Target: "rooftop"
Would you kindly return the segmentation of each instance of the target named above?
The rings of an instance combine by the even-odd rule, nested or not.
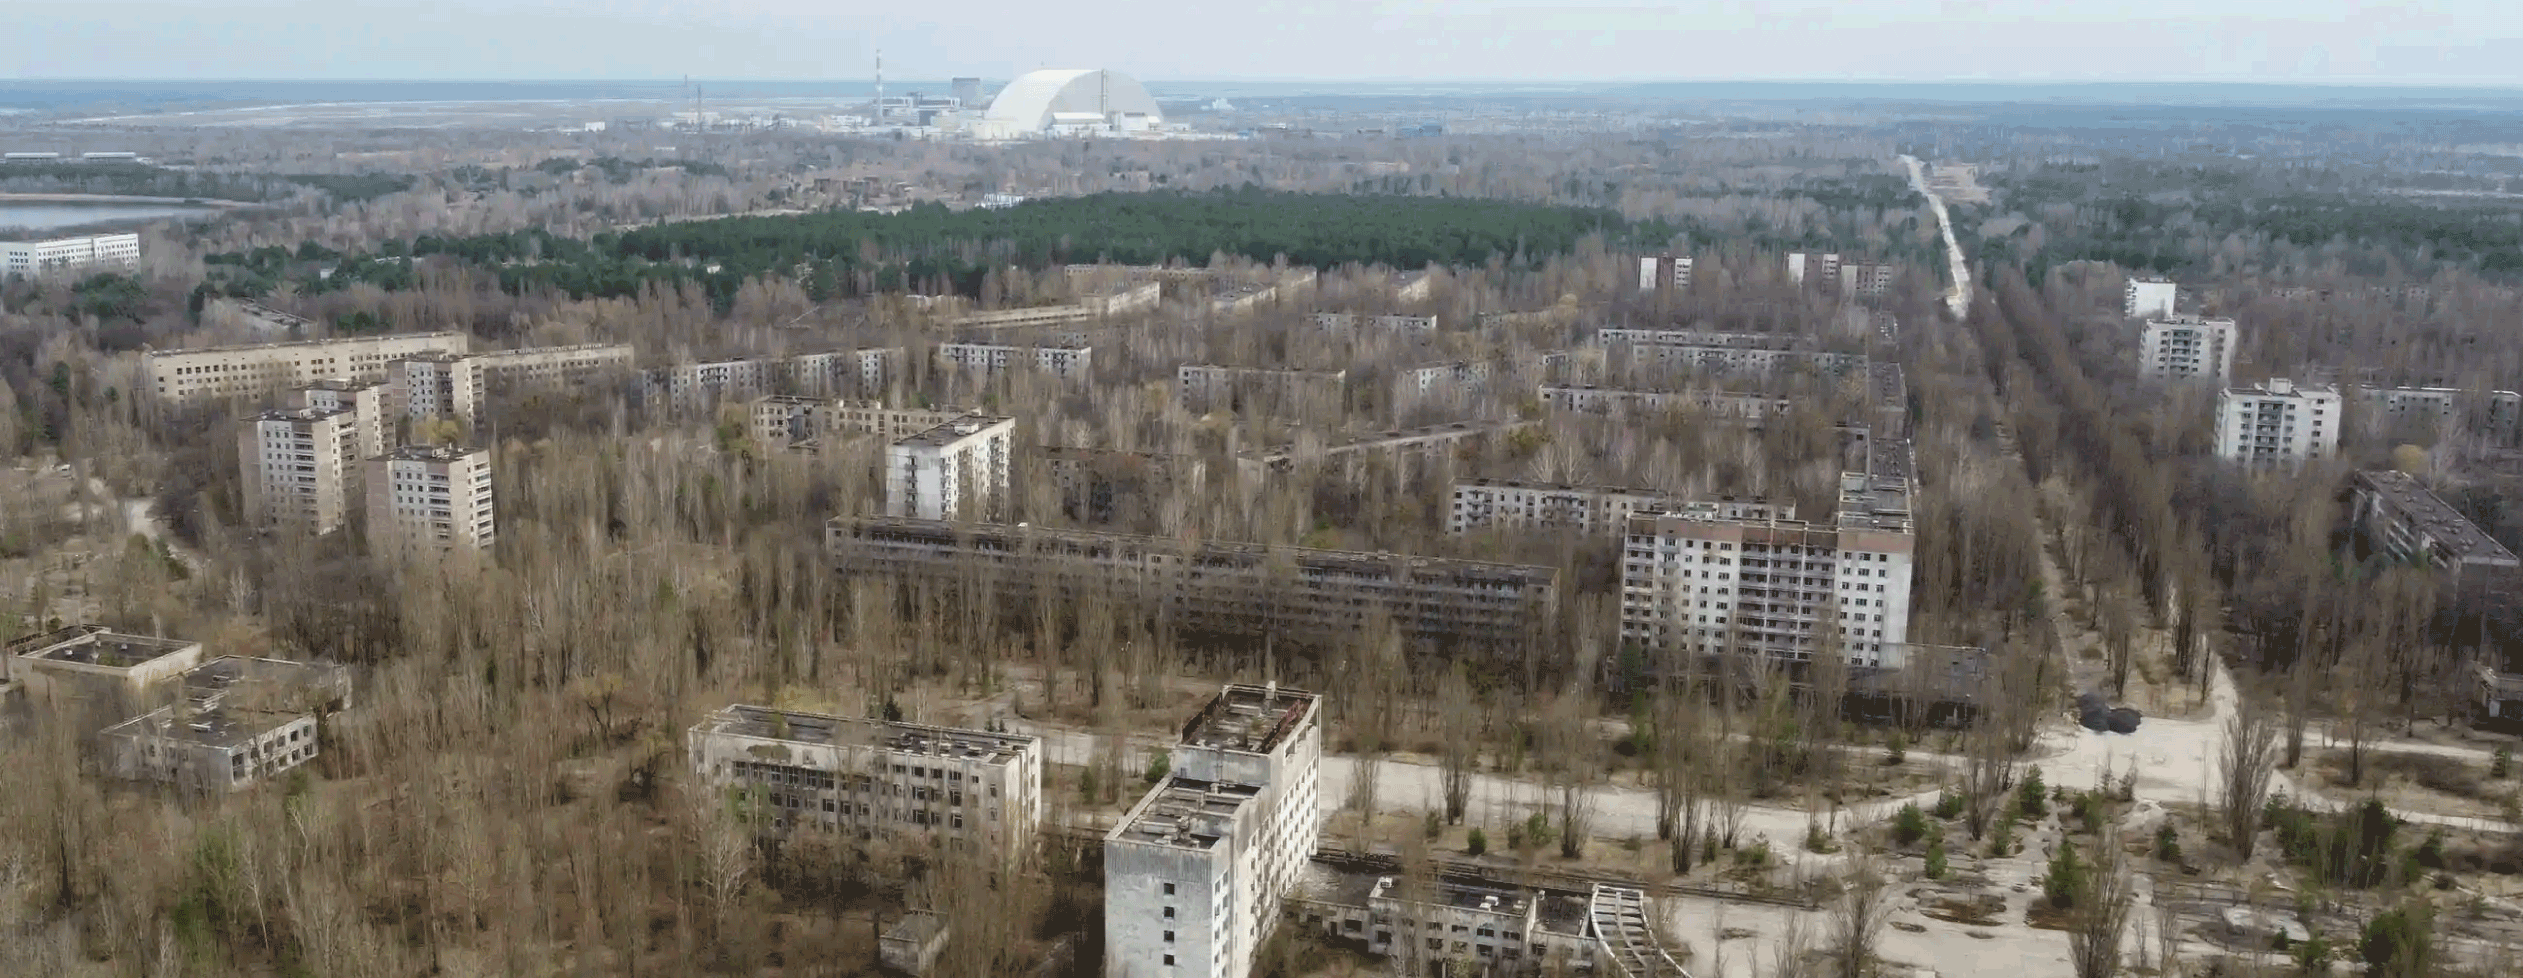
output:
[[[82,624],[19,640],[10,644],[5,651],[10,655],[120,669],[134,667],[197,645],[187,640],[132,635],[110,632],[100,625]]]
[[[893,444],[907,446],[940,447],[949,446],[994,429],[1012,426],[1013,418],[975,415],[956,418],[898,440]]]
[[[150,357],[174,356],[197,354],[230,354],[258,351],[280,351],[304,348],[319,348],[336,345],[392,340],[454,339],[460,342],[468,342],[464,333],[453,331],[434,332],[339,338],[169,350],[150,350],[146,355]]]
[[[1232,831],[1236,814],[1262,790],[1258,786],[1211,782],[1174,775],[1143,798],[1126,819],[1107,836],[1107,841],[1162,846],[1194,850],[1209,850]]]
[[[153,735],[215,748],[233,748],[247,743],[275,729],[304,717],[306,713],[222,706],[196,711],[188,708],[162,707],[109,728],[101,736]]]
[[[488,454],[484,449],[467,449],[450,445],[405,445],[394,448],[379,458],[406,461],[453,462],[475,454]]]
[[[301,389],[312,390],[322,390],[346,392],[358,392],[387,386],[380,382],[356,381],[341,379],[322,379],[303,385]]]
[[[1271,684],[1265,686],[1229,685],[1185,725],[1181,741],[1184,745],[1266,754],[1277,747],[1281,738],[1298,725],[1319,698],[1313,693]]]
[[[263,421],[312,422],[353,414],[350,409],[344,408],[301,407],[303,408],[277,408],[260,411],[256,420]]]
[[[693,730],[709,733],[815,745],[873,747],[906,754],[984,758],[994,763],[1012,760],[1016,754],[1039,743],[1039,737],[842,716],[738,704],[722,708],[702,720]]]
[[[250,710],[304,713],[319,705],[339,705],[347,701],[350,680],[346,669],[335,665],[252,657],[223,656],[191,669],[182,677],[186,699],[199,712],[227,706]]]
[[[1345,570],[1362,575],[1432,577],[1441,575],[1526,586],[1550,586],[1558,576],[1554,567],[1377,553],[1328,550],[1216,541],[1185,542],[1168,537],[894,517],[836,517],[826,525],[832,529],[847,528],[860,537],[911,539],[939,546],[1003,552],[1031,543],[1069,548],[1078,553],[1124,554],[1136,551],[1184,555],[1209,567],[1266,566],[1275,553],[1295,562],[1303,571]]]
[[[2411,529],[2423,532],[2455,562],[2517,563],[2516,556],[2408,474],[2397,470],[2367,470],[2356,473],[2355,480],[2382,500],[2390,516]]]
[[[1396,877],[1386,876],[1377,879],[1370,892],[1370,899],[1387,899],[1436,904],[1462,910],[1474,910],[1520,917],[1530,903],[1529,895],[1519,891],[1458,880],[1437,879],[1426,899],[1398,894]]]

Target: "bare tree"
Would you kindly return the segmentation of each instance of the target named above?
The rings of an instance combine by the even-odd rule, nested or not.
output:
[[[1837,978],[1863,978],[1876,955],[1878,939],[1892,912],[1894,893],[1880,864],[1870,854],[1854,858],[1842,878],[1842,888],[1831,908],[1829,924],[1834,953],[1838,961]]]
[[[2153,936],[2157,946],[2155,966],[2159,975],[2165,978],[2181,978],[2182,968],[2179,954],[2181,942],[2182,926],[2178,908],[2166,898],[2159,887],[2153,898],[2155,924]]]
[[[2068,928],[2072,963],[2078,978],[2114,978],[2120,969],[2122,944],[2135,901],[2134,883],[2112,828],[2106,827],[2094,851],[2093,862],[2077,895]]]
[[[2273,775],[2278,740],[2276,717],[2244,691],[2237,690],[2235,711],[2227,720],[2223,747],[2218,759],[2218,782],[2221,792],[2217,807],[2229,840],[2240,860],[2247,860],[2253,852],[2260,818]]]
[[[711,904],[713,934],[724,929],[730,909],[744,890],[753,871],[754,849],[747,829],[728,808],[726,799],[715,792],[697,787],[688,794],[687,803],[693,847],[698,860],[699,881]]]
[[[1441,780],[1446,820],[1451,824],[1460,824],[1468,806],[1474,766],[1477,762],[1481,722],[1473,692],[1458,663],[1454,668],[1447,669],[1439,681],[1438,692]]]

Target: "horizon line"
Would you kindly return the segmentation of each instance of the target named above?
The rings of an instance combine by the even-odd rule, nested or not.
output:
[[[1889,86],[1894,85],[2019,86],[2080,86],[2221,85],[2278,88],[2408,89],[2413,88],[2523,90],[2523,79],[2482,80],[2361,77],[2312,79],[2268,79],[2220,77],[2126,78],[1903,78],[1899,77],[1815,78],[1483,78],[1230,76],[1208,77],[1161,77],[1128,73],[1142,82],[1185,83],[1504,85],[1587,86],[1676,84],[1809,85]],[[336,83],[355,84],[402,83],[502,84],[625,83],[683,84],[688,81],[730,83],[827,84],[874,83],[874,76],[826,78],[662,76],[440,77],[262,77],[240,76],[196,77],[38,77],[16,76],[0,79],[0,86],[16,83]],[[1000,76],[984,74],[901,80],[949,80],[960,76],[1002,81]]]

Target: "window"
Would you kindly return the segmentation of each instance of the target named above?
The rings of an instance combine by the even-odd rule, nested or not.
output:
[[[1174,895],[1176,892],[1176,883],[1167,882],[1162,885],[1162,891],[1164,895]]]
[[[1176,964],[1174,954],[1165,954],[1163,957],[1163,963],[1167,966],[1172,966]]]
[[[1169,920],[1176,919],[1176,907],[1168,906],[1163,909],[1163,918]]]

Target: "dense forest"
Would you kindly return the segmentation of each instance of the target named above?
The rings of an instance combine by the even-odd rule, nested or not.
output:
[[[309,187],[340,201],[366,201],[410,189],[417,181],[410,175],[366,174],[247,174],[188,171],[137,163],[64,162],[60,163],[12,163],[0,176],[0,193],[68,193],[261,202],[287,199]]]
[[[1631,222],[1606,209],[1439,196],[1311,194],[1248,188],[1217,192],[1110,193],[1031,201],[1010,208],[954,210],[930,203],[895,213],[844,211],[668,223],[579,240],[536,229],[459,238],[428,236],[382,243],[375,254],[345,256],[323,277],[308,269],[304,291],[325,292],[363,283],[391,291],[411,290],[420,280],[412,259],[442,256],[497,270],[504,289],[514,294],[552,288],[579,299],[631,297],[649,283],[698,282],[723,308],[745,282],[769,274],[796,275],[817,300],[914,287],[977,295],[988,270],[1010,265],[1037,269],[1071,263],[1151,264],[1177,258],[1200,263],[1217,253],[1324,268],[1355,262],[1414,268],[1434,264],[1481,266],[1500,259],[1519,267],[1572,251],[1580,239],[1597,234],[1618,245],[1662,247],[1674,238],[1673,226],[1658,220]],[[285,273],[289,262],[330,260],[330,251],[305,247],[212,255],[206,260],[246,272],[229,279],[234,294],[254,294]]]

